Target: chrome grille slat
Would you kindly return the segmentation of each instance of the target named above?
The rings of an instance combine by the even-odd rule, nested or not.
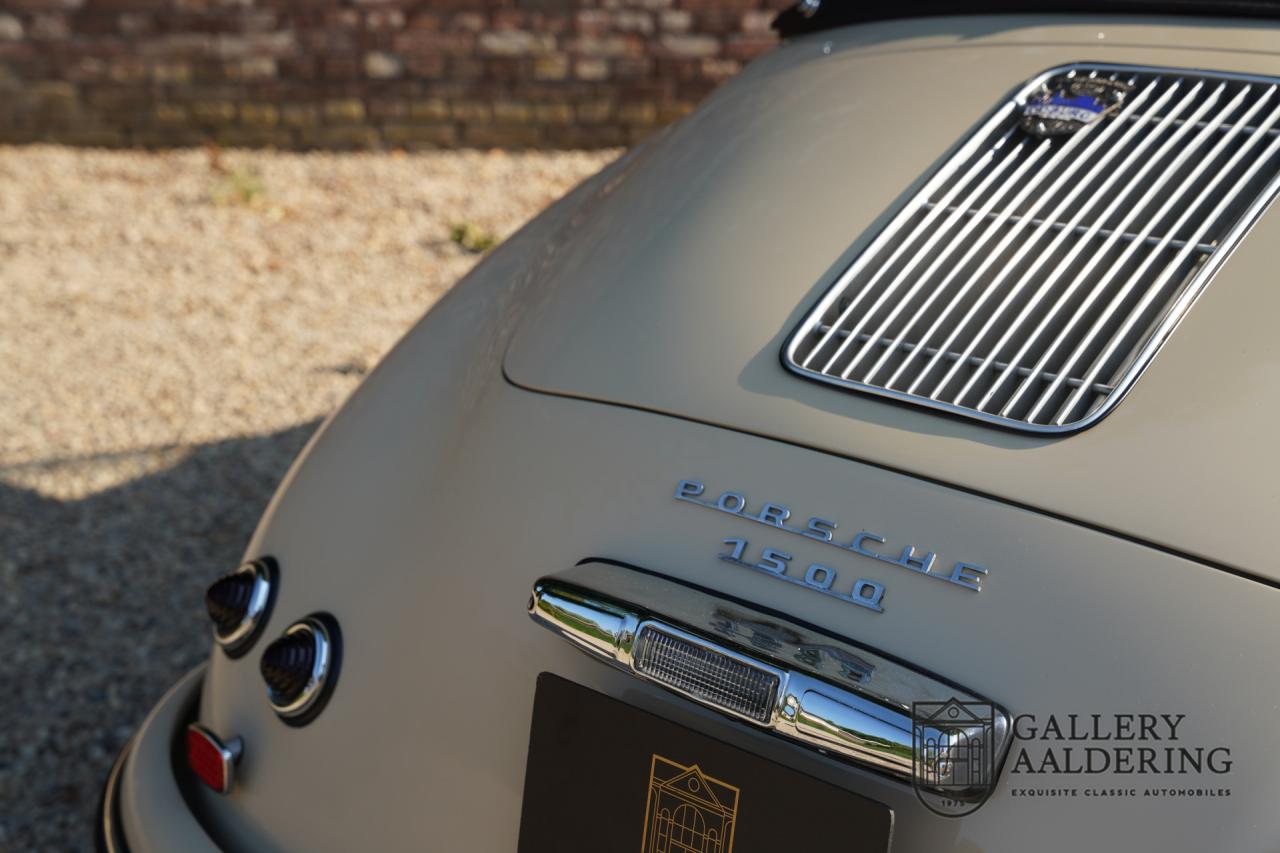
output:
[[[957,210],[946,215],[944,224],[920,248],[914,256],[875,299],[851,331],[855,337],[879,309],[893,294],[919,263],[926,259],[933,246],[940,242],[952,227],[965,221],[965,217]],[[967,208],[980,198],[1009,165],[1015,162],[1023,146],[1018,146],[1009,157],[1001,161],[985,175],[981,177],[967,195],[963,206]],[[957,245],[965,232],[963,228],[946,251],[939,255],[918,279],[917,287],[930,276],[937,266]],[[1015,174],[1020,174],[1043,154],[1047,147],[1042,144],[1037,146],[1035,152],[1021,164]],[[830,371],[832,365],[843,355],[849,339],[838,347],[823,367],[824,372]],[[842,375],[847,375],[847,368]]]
[[[1088,426],[1110,411],[1135,382],[1182,316],[1280,189],[1280,79],[1185,70],[1081,65],[1051,70],[1024,85],[967,138],[846,269],[792,335],[783,357],[787,366],[802,376],[1032,432],[1060,432]],[[1018,128],[1018,106],[1050,79],[1071,74],[1106,77],[1132,86],[1117,115],[1096,122],[1067,137],[1039,140]]]
[[[896,345],[904,351],[912,350],[918,345],[908,342],[898,342],[892,339],[885,337],[873,339],[869,333],[862,333],[856,336],[860,342],[874,341],[874,345],[879,348],[890,347]],[[970,357],[970,363],[976,367],[988,362],[986,357],[974,355]],[[1109,393],[1114,387],[1102,383],[1095,383],[1095,388],[1098,393]],[[1007,367],[1008,363],[1001,361],[991,361],[989,365],[991,369],[1002,370]],[[1032,369],[1024,366],[1020,366],[1015,368],[1019,375],[1031,375]],[[957,352],[946,352],[943,356],[949,360],[956,360],[962,356]],[[1066,383],[1074,387],[1082,384],[1082,379],[1069,377]],[[1056,378],[1056,374],[1043,373],[1038,377],[1044,381],[1049,381]],[[848,337],[849,331],[841,330],[837,332],[837,337]],[[931,355],[936,352],[936,348],[926,348],[926,355]],[[819,331],[825,331],[827,327],[823,326]]]
[[[967,347],[966,355],[977,347],[997,321],[1014,302],[1025,286],[1033,279],[1034,275],[1028,274],[1018,279],[1014,286],[1006,293],[995,310],[987,318]],[[1142,165],[1146,167],[1158,162],[1176,149],[1183,135],[1193,129],[1194,125],[1187,124],[1177,128],[1172,136]],[[940,399],[960,365],[959,361],[955,366],[946,371],[929,396],[936,400]],[[1225,87],[1221,86],[1198,106],[1192,115],[1198,118],[1206,113],[1216,105]],[[1115,172],[1122,174],[1138,161],[1141,152],[1137,148],[1123,161]],[[1042,226],[1031,241],[1014,257],[1020,261],[1023,252],[1028,252],[1049,230]],[[1150,202],[1155,192],[1154,186],[1138,202],[1139,208]],[[1187,104],[1196,96],[1198,89],[1193,88],[1182,103]],[[1038,259],[1041,263],[1046,261],[1046,251],[1042,249]],[[1084,182],[1072,192],[1081,193],[1088,184]],[[1063,271],[1060,264],[1050,276],[1055,277]],[[1062,206],[1068,206],[1075,198],[1069,195]],[[1015,268],[1016,262],[1006,267],[1006,274]],[[1036,266],[1033,262],[1031,273],[1036,272]],[[1050,242],[1050,251],[1056,243]],[[956,405],[957,400],[948,401]],[[956,332],[963,329],[963,324]]]
[[[916,237],[927,236],[926,227],[942,213],[942,209],[949,205],[952,198],[959,193],[965,183],[981,172],[994,156],[995,152],[1013,134],[1011,129],[985,154],[970,168],[965,177],[952,188],[936,210],[929,211],[911,239],[903,241],[885,261],[859,296],[859,300],[871,291],[871,287],[879,281],[881,275],[892,267],[895,262],[913,245]],[[845,321],[858,305],[858,299],[847,306],[836,323],[837,326]],[[805,363],[821,350],[828,341],[824,340],[814,347]],[[829,367],[828,365],[823,368],[824,373]]]
[[[904,339],[916,325],[927,317],[934,301],[948,290],[951,284],[967,266],[1012,217],[1015,209],[1032,187],[1017,196],[1012,204],[990,223],[989,227],[932,293],[920,306],[899,334],[898,339]],[[929,342],[945,320],[959,306],[980,277],[999,257],[1009,239],[1005,239],[998,244],[996,250],[990,253],[979,268],[952,296],[941,312],[919,339],[924,342]],[[911,352],[882,386],[891,390],[908,366],[914,362],[915,352]],[[871,383],[884,365],[891,350],[880,358],[864,376],[861,383],[866,387],[874,387]],[[1151,93],[1153,87],[1148,87],[1137,95],[1127,109],[1136,110]],[[1050,165],[1067,158],[1072,150],[1068,144],[1063,146]],[[1114,131],[1117,124],[1103,130],[1102,139]],[[935,348],[936,353],[948,351],[944,345]],[[1023,217],[1023,221],[1032,221],[1034,214]],[[929,363],[936,364],[936,356]],[[1166,97],[1172,97],[1172,89]],[[1022,223],[1015,223],[1015,227],[1020,227]]]
[[[880,325],[870,336],[876,339],[882,336],[884,329],[888,327],[909,302],[950,256],[950,252],[960,247],[967,235],[979,225],[981,218],[970,216],[969,220],[957,235],[950,248],[938,256],[898,303],[882,321]],[[1007,189],[1012,189],[1016,184],[1016,180],[1038,161],[1049,149],[1047,142],[1036,146],[1034,152],[1023,161],[1011,176]],[[841,374],[841,378],[847,378],[854,368],[859,363],[869,350],[869,346],[864,345],[852,358]],[[996,194],[992,196],[979,212],[985,213],[998,202],[1003,200],[1003,195]],[[850,331],[854,336],[861,332],[862,323]],[[998,177],[1001,172],[997,169],[992,171],[989,177],[993,178]],[[958,220],[963,220],[963,214],[958,211],[954,214]],[[871,317],[875,308],[867,313],[867,320]]]
[[[1120,233],[1127,229],[1147,207],[1160,197],[1160,192],[1179,167],[1212,138],[1213,130],[1223,123],[1244,101],[1249,90],[1247,86],[1219,112],[1215,123],[1200,130],[1191,143],[1180,150],[1173,162],[1163,169],[1160,175],[1136,205],[1132,205],[1121,221],[1115,233],[1106,239],[1099,250],[1061,291],[1058,298],[1045,317],[1012,358],[1015,362],[1023,358],[1079,287],[1089,279],[1090,274],[1110,249],[1118,243]],[[1001,336],[993,348],[997,352],[1015,335],[1035,307],[1055,283],[1055,276],[1062,274],[1085,246],[1083,241],[1072,249]],[[1145,162],[1141,170],[1130,179],[1126,190],[1113,199],[1101,216],[1104,221],[1127,201],[1129,192],[1157,165],[1163,163],[1163,152]],[[1181,195],[1188,182],[1183,184],[1169,197],[1140,233],[1144,239]],[[1142,247],[1139,241],[1131,241],[1118,261],[1104,275],[1093,291],[1098,292],[1129,256]],[[1007,372],[1000,375],[976,406],[982,411],[999,390],[1008,376]],[[1188,123],[1178,127],[1165,148],[1175,149],[1182,133],[1195,129]],[[1226,134],[1196,169],[1204,168],[1231,137]],[[964,399],[978,377],[976,371],[952,401],[958,403]],[[1109,185],[1104,185],[1098,195],[1111,189]],[[1085,305],[1091,304],[1087,296]]]
[[[1072,226],[1065,222],[1054,222],[1040,218],[1030,220],[1030,225],[1039,226],[1048,221],[1053,229],[1060,231],[1065,229],[1074,231],[1077,235],[1092,231],[1102,237],[1108,237],[1115,232],[1111,229],[1099,227],[1095,229],[1093,224],[1079,224]],[[980,211],[964,210],[965,214],[972,216],[979,216],[989,219],[995,219],[999,214],[992,212],[983,213]],[[1197,251],[1208,253],[1214,251],[1214,245],[1202,243],[1194,245]],[[1128,241],[1139,239],[1139,235],[1129,232],[1119,232],[1119,238]],[[1161,243],[1165,238],[1152,235],[1143,240],[1149,245],[1155,245]],[[1181,248],[1187,241],[1172,239],[1167,244],[1175,248]],[[1016,215],[1010,215],[1010,221],[1016,221],[1022,218]],[[955,210],[959,208],[952,207],[947,210]],[[925,206],[932,206],[931,202]]]
[[[1266,129],[1259,131],[1259,127],[1251,126],[1245,126],[1242,131],[1249,133],[1255,133],[1260,132],[1264,135],[1273,135],[1280,134],[1280,129],[1274,128],[1267,130]],[[1135,120],[1146,120],[1148,117],[1136,117]],[[1198,126],[1204,126],[1205,122],[1199,122]]]
[[[1012,245],[1024,226],[1076,172],[1086,161],[1072,161],[1046,193],[1033,207],[1023,222],[1015,223],[1014,230],[1005,236],[997,247],[959,290],[957,296],[965,294],[973,287],[982,282],[982,277],[1002,256],[1004,249]],[[946,352],[988,298],[996,294],[998,286],[1014,268],[1015,264],[1030,251],[1034,244],[1034,239],[1017,248],[1011,263],[1007,263],[993,281],[985,286],[975,302],[938,347]],[[919,372],[916,378],[907,389],[908,395],[914,395],[921,384],[926,381],[938,362],[936,354]],[[926,342],[932,340],[933,331],[938,328],[949,318],[951,311],[959,307],[961,302],[956,298],[938,318],[931,329],[921,339]],[[1072,192],[1068,197],[1059,201],[1058,205],[1046,219],[1055,220],[1078,193]],[[1114,133],[1122,124],[1115,122],[1103,128],[1099,136],[1104,142],[1107,138],[1104,134]],[[1081,188],[1102,171],[1103,162],[1088,172],[1088,178],[1077,187]],[[937,403],[937,387],[925,397]],[[1136,109],[1139,104],[1136,97],[1128,109]],[[899,368],[899,373],[911,363],[910,359]],[[1095,140],[1095,145],[1084,152],[1095,151],[1099,140]],[[1149,88],[1139,95],[1149,95],[1153,87]],[[1080,138],[1082,134],[1077,134],[1067,142]],[[1038,235],[1042,232],[1038,228],[1034,234]],[[888,383],[892,387],[894,379]]]
[[[1274,93],[1274,86],[1255,101],[1233,131],[1224,133],[1205,158],[1195,166],[1147,224],[1144,231],[1150,231],[1194,187],[1196,180],[1225,150],[1231,141]],[[1130,244],[1117,262],[1096,283],[1085,299],[1084,308],[1092,305],[1130,257],[1135,255],[1135,244]],[[1082,310],[1064,324],[1037,364],[1042,367],[1085,315]],[[1034,418],[1061,384],[1055,380],[1044,390],[1027,416]],[[1140,269],[1144,269],[1159,256],[1160,252],[1167,246],[1167,242],[1158,245],[1147,256]],[[1187,207],[1179,220],[1170,228],[1170,233],[1174,232],[1201,202],[1197,200],[1191,207]],[[1019,387],[1005,408],[1010,411],[1020,401],[1025,389]],[[1120,300],[1139,279],[1135,274],[1112,301]],[[1211,125],[1200,129],[1200,136],[1208,140],[1219,125]],[[1092,335],[1088,333],[1076,350],[1081,353]],[[1113,313],[1105,309],[1098,321],[1103,321]],[[1220,172],[1214,181],[1220,180],[1226,173]],[[1072,365],[1075,360],[1074,354],[1067,362]],[[1033,339],[1043,330],[1038,328]],[[1162,240],[1169,241],[1169,233]],[[1243,90],[1238,97],[1245,95]],[[1262,138],[1255,135],[1254,140]]]
[[[1156,281],[1146,292],[1108,344],[1086,375],[1086,382],[1097,375],[1114,349],[1141,317],[1146,307],[1158,294],[1184,258],[1186,251],[1185,247],[1173,261],[1167,265]],[[1264,153],[1264,158],[1253,163],[1237,182],[1237,187],[1244,185],[1261,169],[1262,163],[1280,151],[1280,137],[1277,137]],[[1228,193],[1218,204],[1202,224],[1195,239],[1215,222],[1237,193]],[[1229,173],[1233,163],[1223,169],[1195,203],[1185,211],[1180,221],[1184,220],[1205,201],[1218,181]],[[1078,403],[1081,395],[1077,391],[1059,411],[1054,423],[1060,425]],[[1128,293],[1137,282],[1142,269],[1129,280],[1122,292],[1113,299],[1113,304],[1120,303],[1123,294]],[[1280,116],[1280,112],[1273,112],[1270,122],[1272,127]],[[1248,143],[1251,147],[1262,136],[1256,135]],[[1086,347],[1082,346],[1077,349],[1085,352]],[[1236,159],[1246,152],[1240,151]],[[1074,358],[1068,366],[1074,366]]]

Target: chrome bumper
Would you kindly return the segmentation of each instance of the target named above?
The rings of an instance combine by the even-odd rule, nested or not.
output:
[[[999,705],[861,645],[782,618],[651,573],[600,562],[537,581],[528,607],[532,618],[591,655],[703,705],[900,781],[944,788],[955,799],[984,799],[986,790],[970,790],[949,776],[955,765],[939,761],[924,767],[914,758],[925,753],[915,741],[929,736],[936,742],[944,738],[914,718],[916,707],[984,706],[992,721],[979,735],[992,752],[988,783],[993,783],[1011,743],[1010,714]],[[696,668],[715,671],[704,679]]]

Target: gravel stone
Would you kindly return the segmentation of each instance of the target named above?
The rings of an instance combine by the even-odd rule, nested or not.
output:
[[[107,768],[131,732],[168,686],[210,652],[202,590],[217,576],[235,566],[271,493],[319,421],[338,405],[397,338],[480,257],[449,239],[460,226],[503,239],[544,206],[608,162],[617,152],[516,153],[467,151],[412,154],[298,154],[200,149],[162,153],[110,152],[35,146],[0,150],[0,592],[0,850],[92,849],[92,817]]]

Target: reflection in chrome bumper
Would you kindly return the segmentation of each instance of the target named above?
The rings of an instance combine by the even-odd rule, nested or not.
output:
[[[528,606],[531,617],[586,652],[693,701],[899,781],[943,788],[955,799],[986,796],[988,784],[974,787],[951,777],[958,765],[937,760],[925,767],[916,760],[916,739],[930,737],[941,743],[935,725],[920,726],[912,713],[916,706],[946,708],[948,703],[982,705],[992,717],[980,734],[989,751],[990,767],[984,779],[993,781],[1011,742],[1010,715],[998,704],[846,639],[820,633],[813,628],[653,573],[595,561],[536,583]],[[919,777],[922,769],[930,771],[927,781]]]

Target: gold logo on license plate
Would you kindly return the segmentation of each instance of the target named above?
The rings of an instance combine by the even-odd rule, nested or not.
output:
[[[732,853],[739,789],[703,773],[697,764],[685,766],[654,753],[652,759],[641,853]]]

